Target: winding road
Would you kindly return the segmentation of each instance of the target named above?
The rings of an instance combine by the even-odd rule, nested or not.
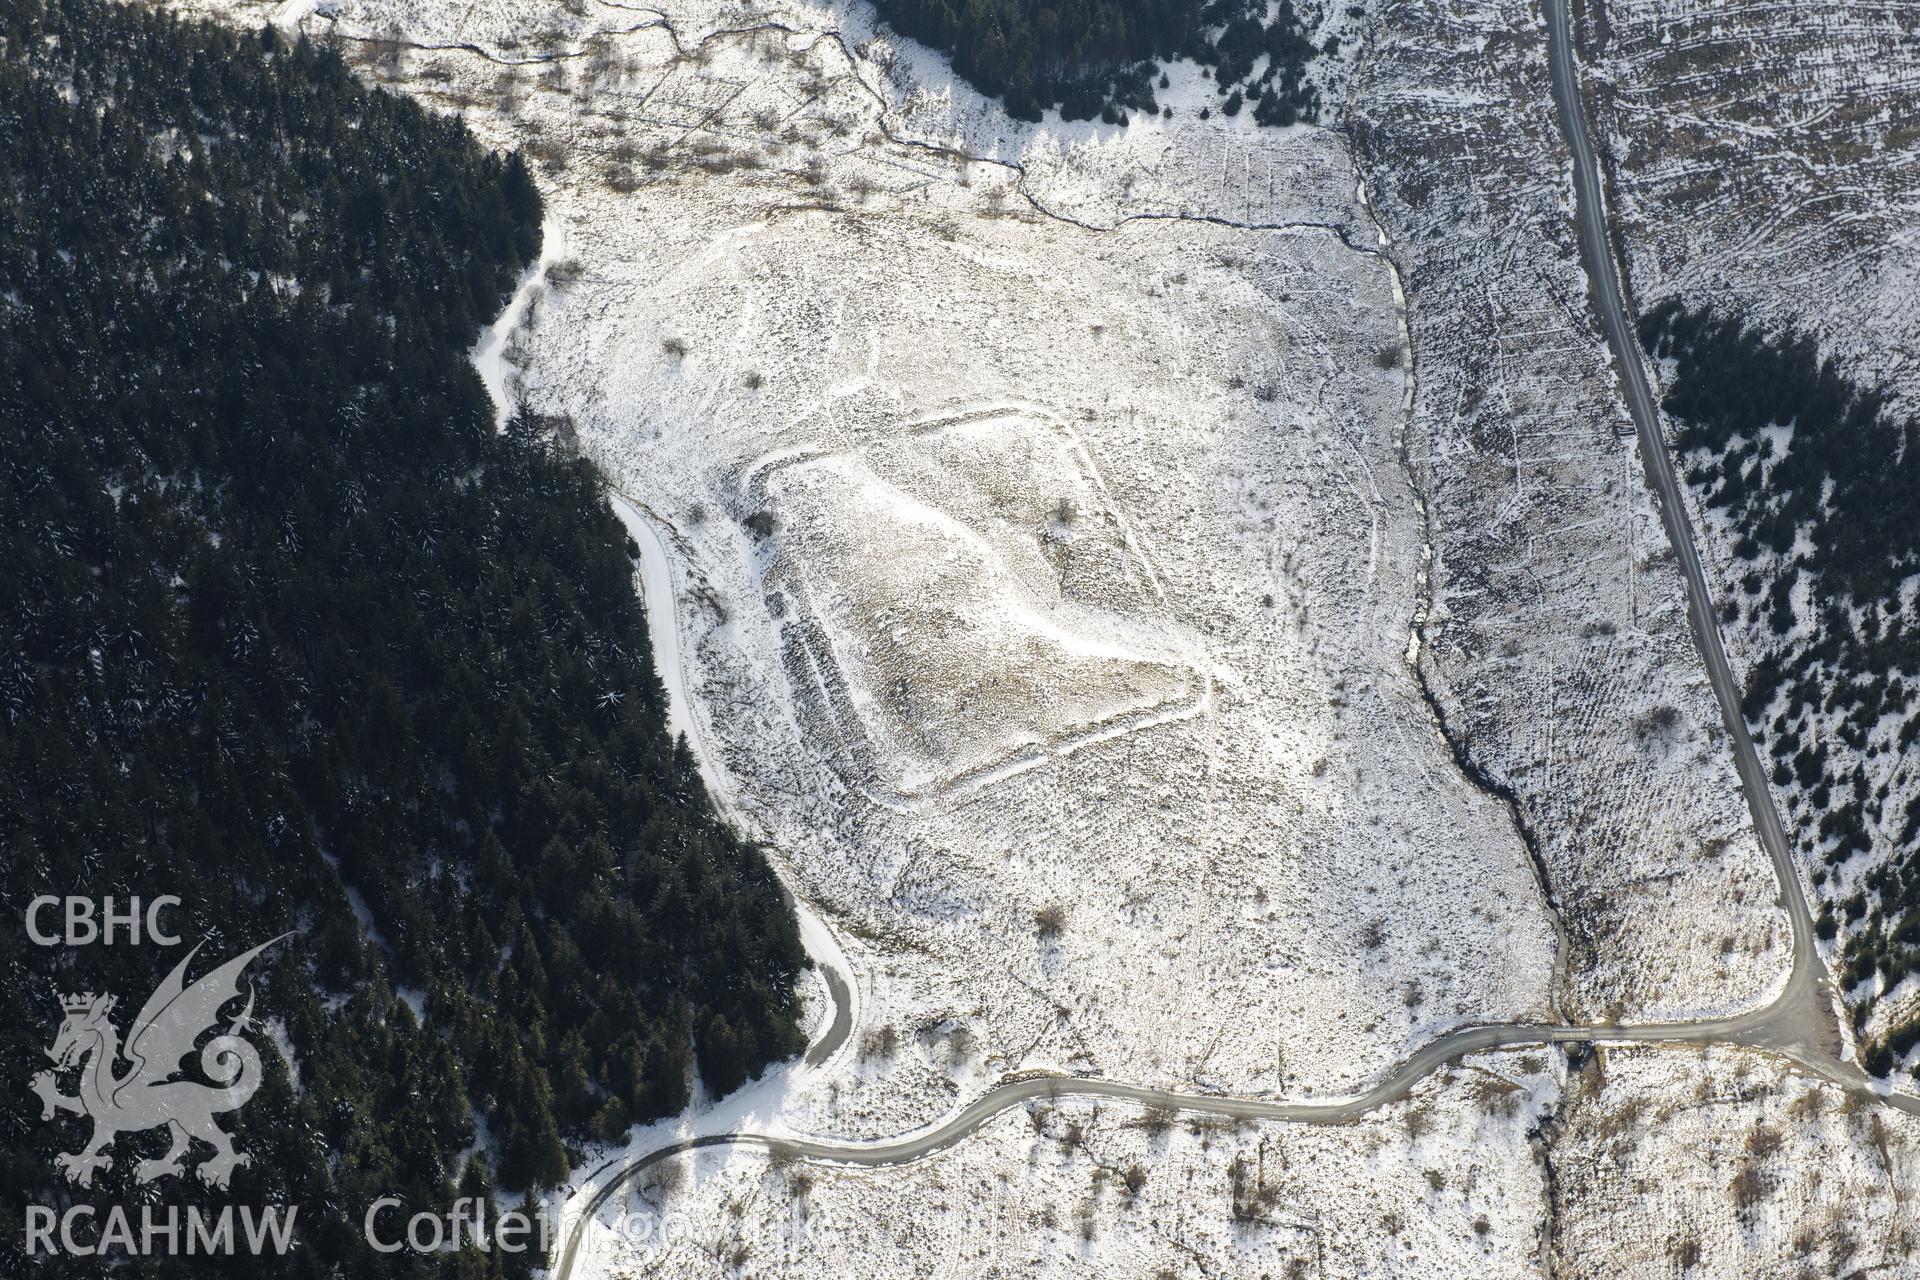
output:
[[[601,1210],[650,1168],[681,1153],[723,1145],[759,1148],[820,1162],[860,1166],[900,1165],[926,1158],[958,1143],[1000,1115],[1031,1100],[1074,1097],[1110,1099],[1224,1118],[1323,1124],[1342,1124],[1401,1098],[1426,1076],[1468,1053],[1528,1046],[1601,1043],[1736,1044],[1775,1054],[1853,1094],[1872,1096],[1910,1114],[1920,1115],[1920,1099],[1886,1092],[1845,1059],[1831,983],[1814,941],[1813,923],[1787,837],[1740,707],[1740,689],[1728,662],[1710,590],[1666,447],[1660,415],[1620,283],[1605,212],[1603,182],[1586,123],[1574,54],[1569,0],[1545,0],[1552,93],[1572,160],[1580,257],[1589,280],[1591,302],[1614,357],[1626,402],[1636,428],[1649,484],[1659,496],[1664,527],[1687,580],[1690,626],[1718,702],[1756,831],[1773,864],[1793,937],[1791,974],[1775,999],[1762,1008],[1734,1016],[1683,1022],[1596,1025],[1508,1024],[1462,1027],[1420,1048],[1367,1091],[1341,1100],[1306,1103],[1161,1090],[1094,1078],[1034,1074],[1008,1080],[935,1125],[897,1137],[872,1141],[839,1141],[745,1132],[704,1134],[683,1139],[593,1174],[606,1177],[574,1212],[553,1272],[557,1280],[572,1280],[590,1224]],[[631,503],[617,498],[616,507],[641,544],[648,611],[656,629],[675,616],[668,548],[648,519]],[[676,703],[671,722],[704,755],[681,670],[677,628],[669,621],[655,637],[663,674]],[[797,1069],[815,1066],[838,1050],[850,1029],[853,1009],[844,969],[825,967],[836,1005],[833,1024]]]

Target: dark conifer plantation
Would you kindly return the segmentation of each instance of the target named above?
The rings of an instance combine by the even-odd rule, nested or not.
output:
[[[1121,121],[1129,110],[1158,111],[1154,93],[1155,61],[1187,56],[1210,67],[1223,97],[1244,80],[1259,123],[1283,125],[1318,120],[1319,95],[1303,78],[1306,66],[1319,51],[1309,41],[1291,0],[1281,0],[1275,18],[1267,21],[1265,0],[971,0],[876,0],[876,8],[903,34],[950,54],[956,71],[985,94],[1002,97],[1015,118],[1038,120],[1045,109],[1059,108],[1068,121],[1099,116],[1111,123]]]
[[[299,1078],[271,1063],[268,1087],[225,1122],[255,1160],[217,1197],[188,1177],[166,1195],[302,1205],[296,1275],[485,1275],[513,1259],[379,1257],[361,1244],[360,1213],[382,1193],[443,1209],[455,1183],[522,1188],[563,1178],[569,1141],[608,1137],[685,1105],[692,1062],[721,1091],[798,1048],[793,982],[804,957],[769,866],[716,818],[685,749],[669,741],[625,538],[587,464],[556,453],[524,422],[501,435],[466,352],[538,248],[541,202],[520,160],[485,153],[459,124],[357,83],[334,54],[98,0],[0,0],[0,591],[0,838],[6,854],[0,1026],[0,1232],[20,1242],[22,1204],[68,1196],[50,1161],[83,1141],[83,1119],[45,1120],[25,1087],[61,1019],[54,990],[114,990],[130,1016],[178,953],[29,946],[20,922],[36,893],[183,897],[180,933],[224,957],[288,929],[298,934],[262,964],[256,1013],[283,1026]],[[166,1146],[160,1130],[123,1138],[89,1200],[137,1202],[131,1167]],[[120,1273],[216,1275],[223,1264],[199,1258]],[[464,1160],[483,1116],[496,1161]],[[99,1263],[73,1263],[34,1274],[97,1274]]]

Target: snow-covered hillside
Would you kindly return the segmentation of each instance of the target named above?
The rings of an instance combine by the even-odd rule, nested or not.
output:
[[[534,410],[559,416],[628,496],[672,530],[683,571],[710,608],[682,623],[707,733],[728,765],[739,805],[775,842],[801,891],[850,939],[868,985],[855,1037],[897,1044],[830,1113],[836,1130],[882,1133],[926,1121],[1007,1071],[1044,1065],[1163,1083],[1305,1096],[1353,1091],[1440,1030],[1467,1021],[1546,1016],[1553,934],[1507,812],[1455,769],[1405,660],[1423,527],[1400,455],[1408,384],[1394,274],[1374,245],[1342,155],[1317,131],[1255,138],[1288,158],[1290,202],[1339,213],[1282,231],[1156,218],[1095,230],[1135,186],[1152,213],[1166,197],[1137,174],[1170,151],[1164,136],[1094,140],[1069,159],[1038,141],[1042,212],[1019,173],[901,133],[869,66],[795,14],[780,28],[697,36],[737,16],[691,12],[520,75],[514,111],[472,110],[482,135],[564,158],[548,175],[570,251],[508,353]],[[405,38],[481,47],[399,55],[406,83],[445,101],[495,101],[502,58],[575,48],[606,17],[555,15],[550,39],[476,10],[457,28],[431,7]],[[342,29],[389,35],[410,11],[339,9]],[[1204,131],[1181,155],[1234,137]]]
[[[871,1139],[936,1124],[1014,1073],[1044,1070],[1210,1093],[1325,1100],[1356,1095],[1446,1030],[1479,1023],[1682,1019],[1761,1008],[1786,980],[1791,940],[1685,620],[1684,597],[1586,299],[1535,13],[1511,0],[1359,7],[1334,25],[1354,38],[1323,74],[1350,133],[1198,117],[1204,86],[1175,83],[1172,117],[1118,126],[1015,123],[847,6],[401,0],[201,0],[236,21],[273,20],[343,42],[363,71],[534,157],[561,242],[493,349],[500,383],[594,459],[668,545],[692,724],[730,810],[768,840],[788,881],[839,939],[858,987],[845,1048],[681,1129]],[[1027,1105],[919,1164],[870,1170],[730,1146],[662,1164],[599,1211],[581,1274],[1522,1275],[1598,1265],[1614,1217],[1685,1212],[1645,1199],[1617,1208],[1608,1140],[1645,1138],[1652,1181],[1700,1135],[1674,1106],[1621,1115],[1625,1089],[1665,1095],[1756,1072],[1740,1123],[1791,1107],[1798,1086],[1745,1050],[1637,1049],[1602,1086],[1583,1054],[1531,1048],[1467,1059],[1351,1125],[1209,1122],[1086,1100]],[[1752,1244],[1701,1251],[1719,1277],[1785,1254],[1800,1214],[1739,1219]],[[1810,1125],[1794,1141],[1868,1186],[1856,1132]],[[1648,1249],[1633,1274],[1670,1275],[1675,1255]],[[634,1135],[639,1157],[677,1128]]]

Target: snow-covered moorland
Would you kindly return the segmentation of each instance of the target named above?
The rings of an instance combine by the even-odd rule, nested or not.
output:
[[[1325,215],[1278,231],[1155,217],[1101,230],[1135,185],[1150,213],[1167,197],[1135,174],[1162,156],[1237,144],[1226,128],[1172,149],[1158,134],[1094,139],[1033,177],[900,132],[869,67],[820,27],[829,15],[581,14],[373,6],[333,10],[343,31],[476,53],[373,46],[411,89],[470,111],[483,137],[549,157],[550,203],[570,249],[508,353],[530,406],[557,418],[669,535],[700,612],[681,620],[704,728],[740,810],[775,842],[799,889],[845,937],[865,985],[845,1082],[816,1118],[836,1132],[884,1133],[928,1121],[1008,1071],[1043,1066],[1162,1084],[1308,1096],[1350,1093],[1442,1029],[1467,1021],[1545,1016],[1554,936],[1508,813],[1455,769],[1405,662],[1422,526],[1400,453],[1408,388],[1401,310],[1343,153],[1320,131],[1244,136],[1290,178],[1288,201]],[[500,62],[545,52],[583,54],[517,70]]]

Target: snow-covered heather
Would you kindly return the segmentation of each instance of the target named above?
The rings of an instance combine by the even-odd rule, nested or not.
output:
[[[1564,1084],[1569,1119],[1553,1143],[1557,1204],[1553,1274],[1575,1280],[1636,1276],[1728,1278],[1915,1274],[1916,1222],[1910,1193],[1920,1156],[1920,1121],[1889,1108],[1874,1106],[1737,1050],[1605,1049]]]
[[[1513,792],[1534,836],[1573,941],[1563,1007],[1571,1017],[1658,1018],[1755,1006],[1769,997],[1786,970],[1788,933],[1769,866],[1754,836],[1701,661],[1686,629],[1684,589],[1643,477],[1636,441],[1590,309],[1574,243],[1569,166],[1548,97],[1544,36],[1535,10],[1515,0],[1376,6],[1341,109],[1356,133],[1374,202],[1407,279],[1418,382],[1410,444],[1432,518],[1434,596],[1422,667],[1474,761]]]
[[[873,191],[870,213],[800,209],[768,221],[756,202],[794,202],[784,180],[664,182],[619,202],[621,223],[647,236],[645,280],[609,288],[593,277],[551,301],[529,340],[530,393],[573,411],[584,444],[683,539],[687,563],[721,607],[694,646],[711,727],[746,799],[815,897],[876,952],[868,973],[892,977],[862,1034],[893,1026],[907,1040],[963,1035],[980,1048],[901,1064],[902,1085],[936,1108],[1004,1070],[1034,1063],[1277,1090],[1284,1043],[1300,1088],[1346,1088],[1449,1021],[1527,1011],[1548,963],[1523,864],[1500,815],[1451,774],[1398,661],[1411,608],[1412,506],[1390,450],[1403,386],[1371,359],[1396,333],[1388,272],[1319,231],[1279,237],[1156,222],[1104,237],[1032,215],[995,216],[991,172],[980,210],[957,172],[920,209]],[[990,413],[986,458],[1030,457],[1007,476],[985,475],[935,424]],[[1129,589],[1073,581],[1101,546],[1121,546],[1108,570]],[[1436,945],[1454,907],[1501,927]],[[1263,1030],[1209,1049],[1230,1009]],[[1426,990],[1411,989],[1408,961],[1431,943]],[[1447,990],[1469,954],[1480,991]],[[672,245],[687,215],[718,218]]]
[[[1333,1129],[1190,1119],[1114,1103],[1038,1102],[1000,1117],[959,1146],[912,1166],[871,1170],[769,1159],[758,1151],[719,1151],[678,1158],[601,1214],[582,1254],[606,1276],[696,1277],[736,1265],[748,1273],[837,1280],[841,1277],[1118,1276],[1535,1276],[1544,1208],[1541,1171],[1529,1135],[1557,1093],[1548,1055],[1497,1055],[1468,1061],[1362,1122]]]

